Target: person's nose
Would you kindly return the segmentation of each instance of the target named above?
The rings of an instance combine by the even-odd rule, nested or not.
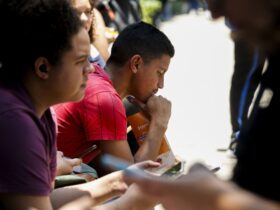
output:
[[[84,12],[82,14],[81,12],[80,18],[82,22],[87,22],[89,18],[88,17]]]
[[[163,89],[164,87],[164,77],[160,77],[160,78],[158,82],[158,87],[159,89]]]
[[[88,61],[88,65],[84,68],[84,74],[88,74],[96,71],[95,70],[95,69],[93,65],[91,65],[93,64]]]

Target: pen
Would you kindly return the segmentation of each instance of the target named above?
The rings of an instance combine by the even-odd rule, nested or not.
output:
[[[95,145],[93,145],[85,150],[81,153],[79,155],[78,154],[76,158],[83,158],[84,157],[93,151],[98,147],[94,144]]]

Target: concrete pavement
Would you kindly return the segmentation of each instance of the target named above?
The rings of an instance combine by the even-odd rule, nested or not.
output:
[[[229,36],[229,31],[224,24],[224,20],[212,21],[208,12],[198,15],[194,13],[176,16],[171,20],[162,24],[160,28],[164,31],[171,40],[175,47],[176,52],[165,78],[165,88],[158,93],[172,100],[172,115],[167,133],[166,134],[173,149],[175,154],[179,155],[190,164],[193,162],[198,161],[214,166],[222,167],[218,174],[222,179],[228,179],[231,175],[231,170],[235,160],[227,153],[217,152],[217,148],[228,146],[231,132],[229,113],[229,93],[230,83],[233,66],[233,44]]]

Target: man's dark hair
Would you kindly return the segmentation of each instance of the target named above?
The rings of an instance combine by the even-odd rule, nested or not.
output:
[[[143,58],[144,62],[148,63],[152,60],[159,58],[163,55],[167,55],[173,57],[175,52],[172,44],[168,38],[165,34],[155,27],[147,23],[141,22],[137,22],[139,23],[132,24],[128,26],[122,31],[121,31],[119,35],[115,41],[112,47],[111,55],[107,62],[107,63],[111,63],[120,66],[124,65],[133,55],[138,54]]]
[[[63,54],[72,48],[71,43],[73,36],[78,33],[82,26],[82,24],[75,10],[72,8],[67,0],[0,0],[0,25],[1,29],[0,36],[0,80],[10,80],[12,81],[21,80],[28,68],[33,68],[35,60],[39,57],[46,57],[51,64],[55,65],[59,63]]]

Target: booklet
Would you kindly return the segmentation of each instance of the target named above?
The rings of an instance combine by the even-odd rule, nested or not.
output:
[[[127,120],[130,127],[136,139],[138,145],[140,148],[144,141],[149,129],[149,125],[150,121],[147,113],[145,113],[144,108],[145,104],[144,104],[138,100],[133,96],[127,96],[123,101],[126,110]],[[184,163],[180,161],[176,160],[175,156],[171,148],[165,135],[164,135],[162,139],[161,145],[158,154],[157,160],[160,160],[161,166],[155,169],[149,169],[148,171],[153,174],[159,176],[164,175],[175,175],[175,172],[178,173],[181,171],[182,166]]]

